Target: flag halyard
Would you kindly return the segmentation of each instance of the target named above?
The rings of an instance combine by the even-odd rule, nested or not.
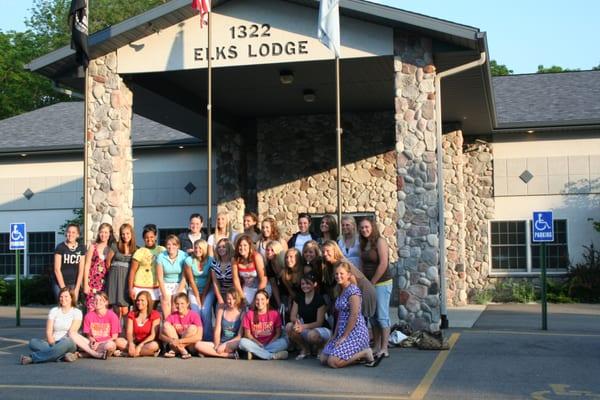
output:
[[[200,14],[201,18],[201,22],[200,26],[202,27],[206,25],[208,25],[208,15],[211,11],[211,4],[210,0],[192,0],[192,8],[198,10]]]

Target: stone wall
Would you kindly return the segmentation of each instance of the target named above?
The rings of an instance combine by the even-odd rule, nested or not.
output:
[[[240,134],[229,132],[222,132],[216,139],[216,151],[217,173],[216,185],[217,187],[217,212],[227,212],[233,229],[238,232],[243,230],[242,222],[245,209],[245,202],[241,190],[242,186],[241,182],[246,180],[241,174],[247,170],[242,164],[242,139]],[[216,214],[212,220],[213,229],[215,225]]]
[[[335,122],[335,115],[310,115],[259,119],[257,130],[257,182],[258,212],[261,217],[272,215],[280,222],[280,227],[285,237],[291,236],[297,229],[297,216],[299,212],[335,214],[337,209],[337,185]],[[395,240],[397,215],[396,174],[396,157],[394,149],[393,115],[389,113],[358,113],[343,115],[342,204],[343,212],[375,212],[378,226],[390,245],[391,262],[396,260],[397,249]]]
[[[132,205],[133,201],[133,172],[131,144],[132,93],[117,73],[117,53],[112,53],[91,61],[89,65],[88,100],[87,106],[88,118],[87,131],[88,149],[88,230],[85,235],[88,241],[95,239],[100,224],[106,222],[111,224],[116,232],[123,223],[133,223]]]
[[[399,309],[398,313],[400,320],[411,325],[414,329],[439,330],[441,317],[440,313],[439,276],[438,203],[436,150],[435,93],[434,80],[436,71],[432,57],[431,40],[400,31],[395,31],[394,49],[396,130],[398,218],[397,223],[398,230],[397,237],[400,258],[398,263]]]
[[[443,140],[444,155],[445,207],[445,230],[447,250],[446,275],[447,283],[447,306],[459,306],[467,304],[470,296],[488,286],[489,263],[488,244],[488,232],[489,220],[493,219],[494,213],[492,170],[492,149],[490,145],[481,141],[464,146],[462,132],[456,131],[444,135]]]

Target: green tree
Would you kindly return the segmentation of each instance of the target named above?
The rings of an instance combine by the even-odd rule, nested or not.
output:
[[[513,73],[513,70],[509,70],[507,66],[502,64],[498,64],[496,60],[491,60],[490,63],[490,68],[492,76],[502,76],[509,75]]]
[[[539,74],[550,73],[554,73],[569,72],[580,71],[580,69],[573,69],[563,68],[559,66],[554,65],[550,67],[545,67],[541,64],[539,65],[538,66],[538,70],[535,72]]]
[[[599,64],[596,66],[592,67],[592,70],[595,71],[599,71],[600,69],[600,64]]]
[[[24,69],[24,65],[33,59],[43,54],[43,43],[32,31],[20,32],[9,31],[5,33],[0,31],[0,119],[6,118],[26,112],[61,101],[69,100],[66,96],[59,94],[53,90],[51,81],[39,75],[30,73]]]

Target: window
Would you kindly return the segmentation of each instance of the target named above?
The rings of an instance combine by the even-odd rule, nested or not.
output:
[[[553,220],[554,238],[554,242],[546,242],[546,267],[549,269],[556,269],[567,268],[569,264],[569,259],[567,241],[567,227],[566,220]],[[531,245],[532,263],[532,267],[535,269],[539,269],[541,265],[540,255],[541,243],[532,243]]]
[[[532,232],[531,221],[520,220],[522,221],[492,221],[490,230],[491,268],[492,273],[508,273],[517,272],[524,273],[539,272],[540,266],[540,243],[531,242]],[[567,221],[555,219],[553,223],[554,227],[554,241],[546,243],[547,269],[564,269],[568,267],[569,263],[567,239]]]
[[[15,263],[16,259],[15,255],[17,252],[9,250],[10,244],[10,237],[9,233],[0,233],[0,275],[15,275],[16,267]],[[24,266],[23,250],[20,253],[20,269],[22,274]]]
[[[189,230],[186,228],[160,228],[159,230],[158,239],[158,243],[163,246],[165,246],[165,242],[167,237],[172,234],[176,235],[177,237],[181,233],[187,232]]]
[[[526,221],[494,221],[491,225],[491,237],[492,269],[506,271],[526,271],[527,267],[527,258]]]
[[[29,274],[36,274],[40,275],[48,273],[53,264],[53,258],[55,247],[55,232],[30,232],[28,235],[28,252],[27,254],[28,258]]]

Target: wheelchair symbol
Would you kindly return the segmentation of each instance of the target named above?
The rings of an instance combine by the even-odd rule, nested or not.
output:
[[[542,214],[538,212],[536,221],[534,222],[536,231],[547,231],[552,230],[550,225],[544,220],[542,218]]]
[[[24,236],[18,228],[18,225],[13,225],[13,230],[11,233],[11,241],[15,242],[24,240]]]

